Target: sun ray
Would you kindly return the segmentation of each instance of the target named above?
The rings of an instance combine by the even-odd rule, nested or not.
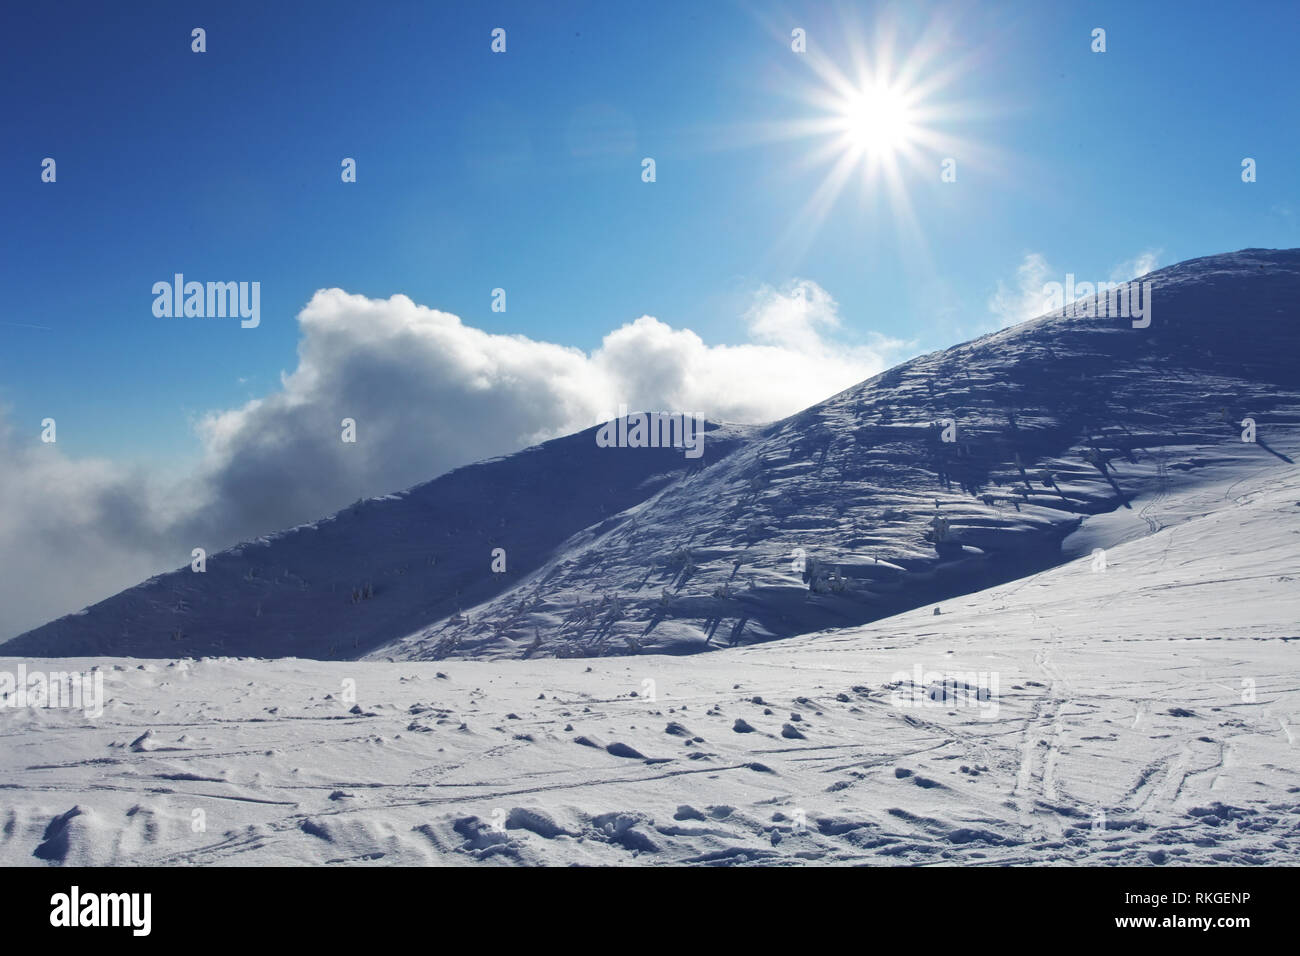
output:
[[[1006,162],[1000,150],[968,135],[972,124],[998,120],[1009,106],[976,99],[963,85],[995,53],[986,47],[970,47],[956,7],[920,20],[904,10],[887,13],[866,24],[860,12],[841,6],[838,25],[828,34],[825,22],[817,35],[829,37],[781,66],[764,80],[774,96],[796,109],[784,119],[773,117],[718,129],[711,141],[714,149],[754,148],[772,144],[807,143],[805,151],[783,150],[788,175],[812,179],[811,191],[774,239],[763,259],[786,270],[796,268],[832,220],[841,224],[854,240],[890,244],[922,270],[934,270],[915,198],[941,180],[946,158],[958,157],[963,169],[994,177]],[[788,42],[790,17],[759,16],[775,41]],[[848,216],[847,199],[857,208]]]

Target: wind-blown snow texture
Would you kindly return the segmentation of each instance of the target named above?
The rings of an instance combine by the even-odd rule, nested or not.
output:
[[[1298,552],[1300,548],[1299,252],[1248,251],[1185,263],[1154,274],[1154,323],[1145,330],[1124,319],[1045,318],[913,361],[782,422],[758,429],[715,428],[698,463],[670,451],[596,448],[592,431],[454,472],[428,484],[211,557],[206,574],[174,571],[1,646],[0,672],[45,656],[113,655],[45,663],[45,671],[102,669],[108,704],[96,720],[74,710],[0,708],[0,864],[561,863],[1295,863],[1300,857]],[[994,692],[981,702],[951,695],[926,673],[986,677]],[[491,548],[507,548],[508,572],[490,573]],[[954,419],[958,441],[944,444],[934,422]],[[1241,441],[1243,417],[1258,422],[1258,443]],[[796,548],[811,559],[803,576],[790,569]],[[932,534],[936,502],[950,532]]]
[[[859,624],[1050,567],[1086,547],[1107,546],[1160,528],[1149,502],[1201,483],[1231,463],[1250,469],[1289,470],[1300,413],[1300,251],[1247,250],[1183,263],[1148,275],[1154,302],[1152,327],[1136,330],[1129,319],[1044,317],[904,364],[786,420],[761,428],[716,427],[707,434],[704,458],[694,462],[675,450],[598,448],[593,429],[513,455],[463,468],[409,491],[362,502],[336,516],[212,555],[204,575],[182,568],[3,644],[6,654],[236,655],[390,659],[587,657],[642,652],[689,653]],[[1258,422],[1259,443],[1241,442],[1242,418]],[[491,551],[500,546],[507,553],[507,572],[491,573]],[[947,541],[933,541],[936,513],[948,522]],[[957,442],[941,441],[943,419],[955,422]],[[801,551],[810,558],[802,575],[792,560]]]

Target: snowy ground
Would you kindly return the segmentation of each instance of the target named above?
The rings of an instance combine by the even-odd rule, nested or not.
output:
[[[1038,863],[1300,863],[1300,595],[1294,579],[1300,543],[1300,482],[1293,467],[1240,469],[1178,495],[1136,502],[1128,519],[1169,526],[1108,550],[1106,571],[1092,571],[1088,541],[1066,543],[1085,556],[1035,576],[865,626],[702,655],[498,661],[366,662],[81,659],[52,662],[0,658],[0,668],[104,669],[108,702],[96,721],[66,710],[0,710],[0,864],[441,864]],[[979,671],[998,682],[993,699],[911,703],[910,677],[916,668],[945,675]],[[355,680],[356,710],[344,697]]]

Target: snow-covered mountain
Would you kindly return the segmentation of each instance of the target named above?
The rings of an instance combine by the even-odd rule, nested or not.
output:
[[[1247,250],[1154,272],[1150,328],[1123,319],[1046,317],[903,365],[784,421],[758,428],[712,427],[698,461],[671,449],[599,448],[590,429],[212,556],[205,572],[174,571],[0,646],[0,676],[33,665],[54,681],[78,673],[102,682],[102,710],[0,704],[0,865],[447,864],[1294,864],[1300,856],[1300,662],[1300,371],[1300,251]],[[506,549],[506,571],[492,572],[492,549]]]
[[[987,590],[870,624],[714,654],[565,660],[409,662],[83,659],[42,662],[43,671],[96,672],[104,679],[103,713],[94,719],[76,709],[0,708],[0,865],[597,864],[995,864],[1294,865],[1300,857],[1300,608],[1295,567],[1300,544],[1300,472],[1245,463],[1191,489],[1133,503],[1164,530],[1111,548],[1104,572],[1087,557]],[[991,692],[964,695],[961,683]]]
[[[632,653],[691,653],[862,624],[1042,571],[1074,557],[1150,534],[1191,516],[1159,505],[1226,481],[1291,472],[1300,441],[1300,251],[1247,250],[1183,263],[1149,274],[1151,325],[1141,329],[1130,318],[1048,316],[903,364],[783,421],[760,427],[710,426],[699,460],[672,449],[599,447],[594,429],[456,471],[399,494],[363,501],[337,515],[209,556],[205,573],[176,570],[0,645],[4,655],[179,657],[214,655],[387,659],[590,657]],[[1255,441],[1243,441],[1245,418],[1253,420]]]

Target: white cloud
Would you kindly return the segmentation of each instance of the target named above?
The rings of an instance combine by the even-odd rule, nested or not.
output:
[[[1026,253],[1016,272],[1015,282],[1012,288],[999,279],[996,292],[988,300],[988,308],[999,321],[999,326],[1004,327],[1038,317],[1046,312],[1048,299],[1043,290],[1043,286],[1053,279],[1053,274],[1044,256],[1039,253]]]
[[[1110,273],[1109,282],[1126,282],[1130,280],[1139,278],[1159,268],[1159,260],[1163,250],[1159,249],[1146,249],[1133,258],[1117,264]]]
[[[802,280],[782,290],[762,288],[745,318],[752,341],[738,345],[708,345],[696,334],[645,315],[608,333],[594,352],[472,328],[451,314],[418,305],[402,294],[381,301],[333,289],[318,291],[301,312],[297,368],[281,377],[280,388],[235,408],[211,412],[197,424],[206,451],[193,476],[168,488],[149,488],[139,475],[105,463],[68,460],[52,446],[32,447],[0,434],[0,483],[9,516],[0,527],[0,639],[103,597],[156,572],[186,564],[192,547],[219,548],[331,513],[356,499],[403,489],[475,460],[506,453],[613,418],[620,403],[633,409],[698,412],[718,421],[763,422],[791,414],[886,368],[903,344],[872,335],[867,344],[842,344],[825,337],[841,328],[835,301],[815,283]],[[341,442],[343,418],[356,420],[357,443]],[[49,582],[37,600],[29,592],[41,575]]]
[[[53,444],[41,444],[37,428],[22,440],[11,427],[0,421],[0,500],[6,505],[0,511],[0,639],[12,636],[19,630],[71,610],[89,598],[105,596],[128,583],[159,571],[166,522],[152,506],[146,477],[142,473],[99,460],[70,460]],[[179,556],[170,565],[181,564]]]
[[[591,360],[609,382],[609,400],[627,404],[631,408],[660,408],[671,411],[699,411],[714,419],[754,423],[774,420],[804,408],[883,370],[897,358],[906,344],[873,334],[867,344],[853,345],[827,339],[823,333],[841,329],[837,303],[817,283],[803,279],[781,290],[762,286],[744,317],[752,342],[734,346],[708,346],[691,330],[675,330],[647,315],[607,335]],[[613,405],[601,409],[597,421],[611,417]]]
[[[1052,297],[1043,290],[1048,282],[1066,283],[1066,271],[1053,270],[1042,253],[1031,252],[1025,254],[1016,271],[1015,280],[1009,284],[999,279],[996,291],[988,300],[988,308],[997,320],[996,327],[1005,327],[1045,315],[1052,307]],[[1106,282],[1123,282],[1143,276],[1159,267],[1160,249],[1147,249],[1132,258],[1115,264]],[[1076,282],[1096,282],[1098,277],[1075,274]]]
[[[754,304],[746,315],[751,335],[756,341],[783,346],[803,352],[815,352],[822,348],[819,327],[831,330],[839,328],[838,306],[828,292],[812,281],[802,280],[792,284],[784,293],[767,286],[760,289]]]

